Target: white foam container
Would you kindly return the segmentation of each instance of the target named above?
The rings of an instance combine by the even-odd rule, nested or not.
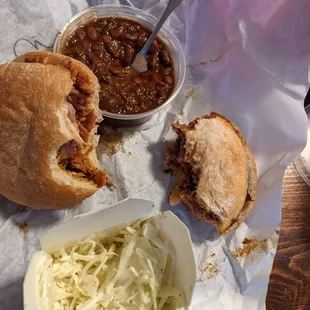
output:
[[[42,304],[38,292],[38,273],[40,268],[44,267],[44,262],[51,254],[62,246],[68,244],[92,234],[103,233],[109,235],[112,231],[119,230],[128,225],[133,223],[142,218],[147,217],[151,217],[153,223],[161,233],[164,238],[169,240],[170,246],[176,253],[176,263],[175,282],[185,293],[188,303],[191,303],[193,291],[196,281],[196,269],[192,245],[188,229],[173,213],[169,211],[162,213],[155,213],[153,206],[153,202],[148,200],[132,198],[128,198],[118,203],[113,205],[106,209],[87,213],[77,216],[71,220],[54,227],[40,238],[41,251],[35,253],[30,262],[24,281],[23,293],[24,297],[24,309],[31,310],[43,310]]]

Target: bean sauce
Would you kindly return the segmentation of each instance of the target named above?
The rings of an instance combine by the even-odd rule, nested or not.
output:
[[[67,42],[63,53],[84,63],[94,72],[98,79],[101,86],[100,99],[100,108],[106,111],[119,114],[135,114],[145,112],[153,109],[164,103],[172,94],[175,84],[174,68],[171,54],[167,46],[158,36],[153,42],[146,57],[149,71],[137,74],[129,67],[135,56],[142,48],[151,33],[151,31],[137,22],[123,18],[113,17],[95,19],[78,28],[71,36]]]

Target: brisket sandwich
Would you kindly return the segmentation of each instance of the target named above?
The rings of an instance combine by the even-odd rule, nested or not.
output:
[[[20,56],[9,64],[0,66],[0,193],[11,200],[24,205],[41,209],[71,207],[80,203],[103,186],[111,184],[105,172],[100,170],[95,148],[98,142],[97,125],[102,119],[98,104],[100,87],[96,77],[88,67],[75,60],[63,55],[40,51],[34,51]]]
[[[169,169],[179,180],[179,184],[173,191],[170,197],[170,204],[174,205],[182,201],[192,213],[201,221],[209,221],[213,223],[221,235],[235,230],[247,216],[254,206],[256,194],[256,165],[252,154],[239,128],[219,114],[213,112],[209,115],[197,118],[187,125],[176,123],[172,125],[173,130],[179,135],[173,149],[167,149],[165,162]]]

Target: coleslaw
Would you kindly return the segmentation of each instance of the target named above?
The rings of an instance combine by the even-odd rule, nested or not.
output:
[[[95,235],[82,239],[72,246],[63,247],[48,259],[38,278],[39,296],[44,302],[44,309],[55,310],[101,310],[105,309],[136,310],[184,309],[187,305],[185,295],[174,283],[175,255],[169,244],[161,239],[158,232],[150,219],[144,219],[119,231],[108,238],[100,235]]]

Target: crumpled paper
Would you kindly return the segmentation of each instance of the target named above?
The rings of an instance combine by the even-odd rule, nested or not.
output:
[[[303,149],[306,139],[307,120],[302,106],[308,85],[308,70],[310,50],[310,21],[309,16],[310,2],[306,0],[293,1],[285,0],[185,0],[167,22],[168,27],[177,35],[184,49],[187,63],[187,78],[183,89],[171,107],[156,115],[151,120],[139,127],[119,130],[104,128],[98,152],[101,163],[117,186],[115,190],[103,189],[79,206],[70,210],[37,211],[22,207],[0,197],[0,309],[22,309],[22,282],[31,255],[39,249],[39,236],[56,224],[70,219],[75,215],[104,207],[129,196],[152,199],[158,209],[168,210],[167,198],[175,182],[169,175],[162,173],[165,168],[162,162],[164,149],[176,139],[169,125],[176,120],[187,122],[200,115],[209,113],[213,110],[223,114],[240,126],[254,154],[258,170],[258,190],[256,208],[236,232],[220,238],[211,224],[198,222],[181,204],[171,209],[190,229],[196,260],[198,277],[191,308],[196,310],[207,309],[264,309],[268,283],[277,244],[281,214],[281,183],[285,168]],[[162,14],[167,0],[125,0],[121,1],[71,0],[1,0],[0,11],[0,33],[1,37],[0,62],[5,63],[21,53],[34,49],[51,49],[57,33],[72,16],[90,6],[106,3],[118,3],[135,6],[143,9],[158,17]]]

